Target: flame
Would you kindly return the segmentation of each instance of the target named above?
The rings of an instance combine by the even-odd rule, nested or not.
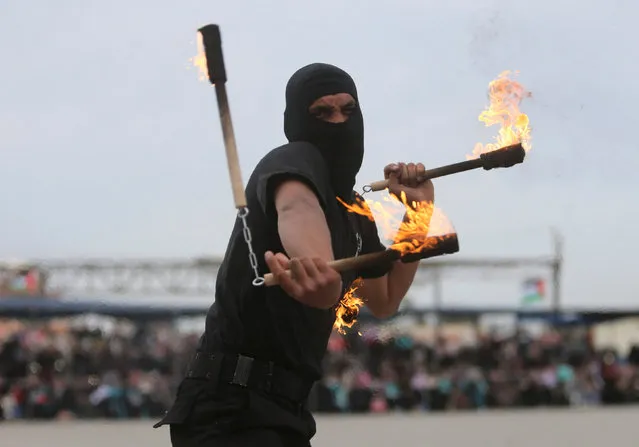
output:
[[[363,280],[361,278],[357,278],[351,285],[349,289],[341,299],[336,311],[336,319],[333,326],[334,329],[341,334],[346,334],[346,328],[351,328],[356,322],[359,309],[363,304],[363,300],[357,296],[357,290],[363,284]]]
[[[476,144],[471,155],[467,155],[467,159],[476,159],[483,153],[489,152],[510,145],[521,143],[526,151],[531,150],[530,135],[530,129],[528,116],[520,111],[519,106],[523,99],[532,95],[526,90],[523,85],[511,78],[512,72],[504,71],[489,84],[489,105],[477,118],[488,127],[498,124],[501,126],[494,143],[484,145],[480,142]]]
[[[393,195],[383,198],[391,206],[371,200],[365,200],[358,196],[353,204],[349,204],[337,197],[338,201],[349,211],[364,216],[379,225],[383,238],[394,241],[388,248],[397,251],[401,254],[418,253],[424,250],[436,247],[439,243],[455,234],[454,229],[445,215],[430,202],[415,202],[408,204],[404,192],[399,201]],[[357,293],[363,282],[362,278],[358,278],[341,299],[336,312],[336,319],[333,327],[341,334],[345,334],[345,329],[350,328],[355,324],[360,308],[364,302]]]
[[[338,196],[338,200],[348,211],[365,216],[379,225],[385,239],[393,241],[389,248],[397,251],[401,254],[416,253],[436,246],[444,239],[455,233],[454,229],[445,214],[431,202],[417,202],[407,203],[406,197],[403,192],[399,201],[392,196],[385,197],[384,201],[392,206],[388,206],[380,202],[358,198],[352,205],[342,201]]]
[[[198,53],[193,57],[189,59],[194,67],[198,68],[199,72],[199,81],[206,81],[209,79],[207,61],[204,46],[202,33],[198,32],[197,35],[197,47]]]
[[[417,253],[436,246],[442,241],[454,235],[455,231],[446,216],[430,202],[408,203],[403,192],[400,201],[391,196],[385,197],[384,201],[389,205],[371,200],[365,200],[358,196],[354,204],[349,204],[337,197],[338,201],[350,212],[362,215],[379,225],[380,229],[383,233],[382,237],[393,242],[388,248],[398,251],[402,254]],[[336,318],[333,328],[345,335],[345,329],[350,328],[355,324],[360,308],[365,301],[356,293],[363,283],[362,279],[358,278],[343,296],[336,311]]]

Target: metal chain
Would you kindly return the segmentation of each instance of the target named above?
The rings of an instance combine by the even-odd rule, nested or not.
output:
[[[262,286],[265,282],[264,278],[259,275],[258,260],[253,248],[252,243],[252,235],[247,221],[247,217],[249,213],[249,209],[247,207],[243,207],[238,210],[238,217],[242,220],[243,230],[243,236],[249,251],[249,261],[254,273],[255,277],[251,283],[255,286]]]
[[[357,246],[357,250],[355,256],[356,258],[360,255],[363,245],[363,241],[360,233],[356,231]],[[363,189],[361,196],[363,200],[364,196],[368,191],[367,188],[368,185],[365,185]]]

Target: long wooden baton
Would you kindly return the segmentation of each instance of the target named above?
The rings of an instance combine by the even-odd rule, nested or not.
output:
[[[198,30],[206,59],[208,79],[215,88],[219,113],[223,135],[228,168],[235,205],[238,210],[243,208],[247,205],[234,132],[230,111],[226,87],[227,78],[222,50],[220,29],[218,25],[211,24],[203,27]]]
[[[215,87],[218,108],[223,135],[228,168],[231,183],[235,206],[238,211],[238,217],[242,220],[244,237],[249,251],[249,262],[254,273],[253,286],[263,286],[264,278],[260,276],[258,260],[253,248],[250,229],[248,225],[247,217],[249,212],[245,195],[234,131],[232,123],[226,87],[227,78],[222,49],[220,29],[218,25],[213,24],[202,27],[198,31],[198,36],[206,61],[207,78]]]

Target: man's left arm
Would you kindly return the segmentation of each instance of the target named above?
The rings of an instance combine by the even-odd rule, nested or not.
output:
[[[417,271],[419,265],[419,261],[407,263],[398,260],[393,262],[388,273],[378,278],[364,278],[360,294],[373,315],[378,318],[387,318],[395,314],[401,303],[411,286]]]
[[[412,284],[419,265],[419,261],[407,263],[397,260],[386,270],[385,274],[369,275],[364,275],[360,294],[373,314],[378,318],[386,318],[392,316],[397,310]],[[386,166],[384,170],[385,178],[389,180],[389,192],[399,198],[402,193],[406,193],[406,203],[419,202],[434,202],[434,188],[431,181],[422,182],[418,180],[425,170],[424,164],[408,164],[400,163]],[[364,230],[364,237],[375,239],[377,244],[383,248],[376,233],[376,228],[373,222],[368,221],[368,234]],[[375,231],[375,237],[371,233],[371,224]]]

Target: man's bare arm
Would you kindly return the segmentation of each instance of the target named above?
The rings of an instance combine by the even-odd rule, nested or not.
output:
[[[278,216],[278,229],[281,241],[289,257],[319,257],[328,262],[334,259],[332,250],[331,237],[324,212],[315,193],[303,182],[295,180],[290,180],[281,184],[275,192],[275,205]]]
[[[365,300],[367,305],[375,317],[380,318],[387,318],[395,314],[409,289],[413,281],[420,262],[404,263],[400,261],[395,261],[390,272],[382,277],[371,279],[365,279],[362,284],[361,295]]]
[[[330,308],[340,299],[341,291],[341,281],[334,282],[335,273],[326,275],[317,274],[313,269],[310,260],[320,261],[324,263],[334,260],[331,237],[324,212],[315,193],[303,182],[295,180],[290,180],[280,184],[275,193],[275,206],[278,216],[278,231],[284,250],[293,263],[300,259],[309,274],[304,274],[303,269],[299,269],[302,278],[296,278],[305,283],[306,289],[304,293],[295,294],[294,298],[309,306],[319,308]],[[329,285],[323,283],[326,278],[331,280]]]
[[[363,285],[362,295],[372,313],[379,318],[385,318],[394,314],[411,286],[418,268],[419,262],[407,263],[396,261],[387,275],[376,279],[366,279]],[[425,202],[434,203],[435,197],[434,187],[431,181],[421,182],[417,179],[426,171],[424,165],[420,163],[416,164],[411,163],[407,164],[401,163],[386,166],[384,170],[385,178],[389,180],[389,191],[396,197],[400,197],[403,192],[406,196],[406,203],[419,202]]]

